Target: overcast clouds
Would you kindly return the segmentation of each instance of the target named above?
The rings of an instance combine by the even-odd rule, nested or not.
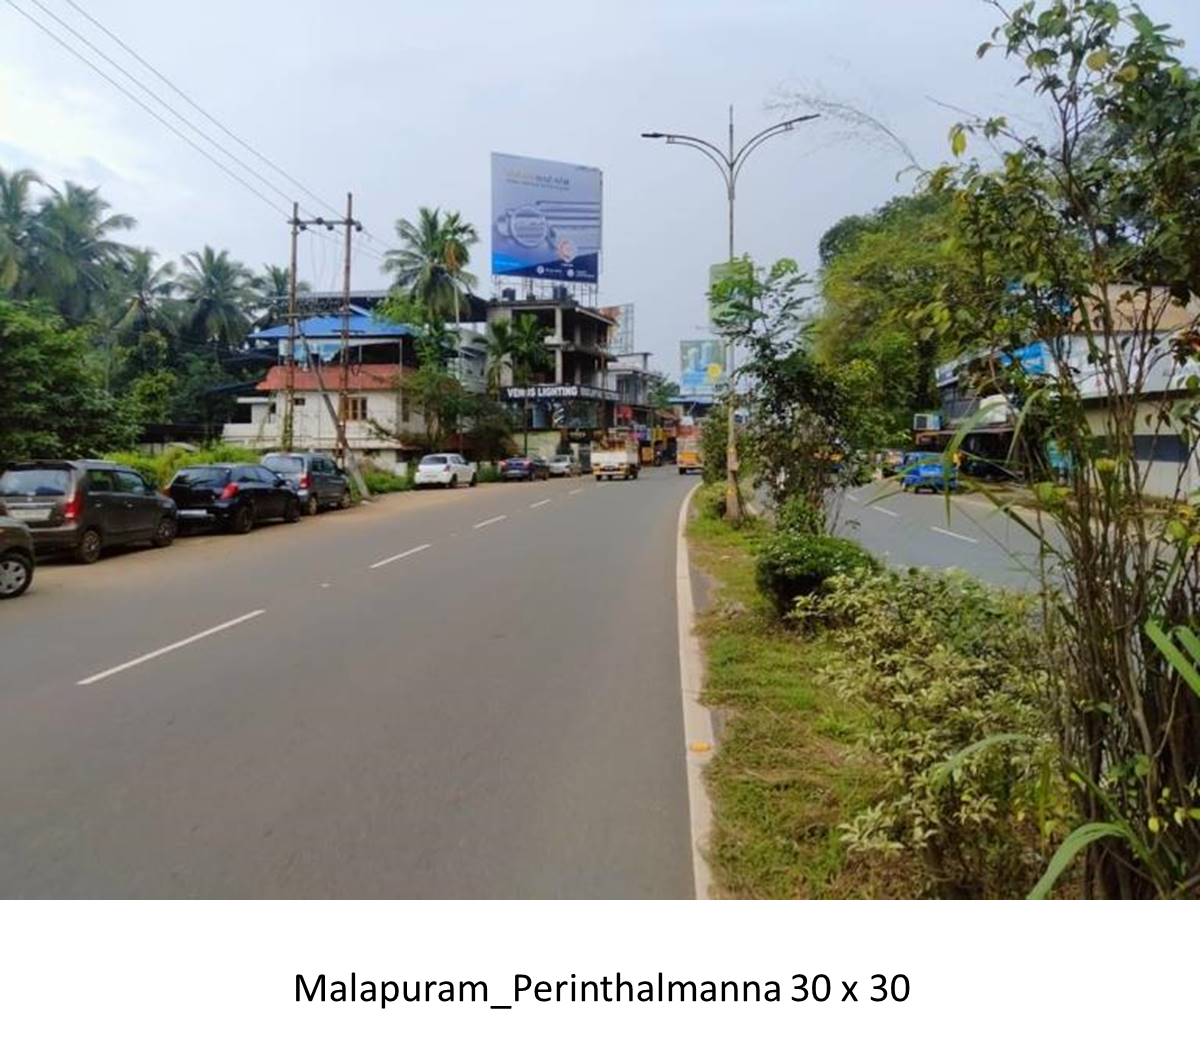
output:
[[[489,151],[506,151],[600,166],[606,179],[602,303],[636,302],[638,347],[655,352],[661,367],[675,372],[675,342],[696,335],[703,322],[706,271],[725,251],[724,193],[717,172],[696,153],[639,139],[639,130],[660,128],[715,138],[724,133],[726,104],[735,103],[740,138],[774,120],[763,106],[783,84],[799,83],[862,106],[887,123],[930,165],[944,158],[950,113],[930,102],[929,96],[976,111],[1039,119],[1039,109],[1009,85],[1018,72],[996,56],[977,62],[973,52],[995,22],[995,12],[976,0],[890,0],[590,3],[341,2],[76,0],[219,118],[321,196],[338,204],[353,189],[360,218],[378,238],[390,241],[393,221],[425,204],[460,209],[484,236],[472,267],[488,287]],[[99,185],[105,197],[140,221],[131,238],[171,257],[206,244],[226,247],[250,265],[287,262],[287,236],[278,214],[221,173],[14,11],[0,2],[0,167],[32,166],[48,177]],[[757,152],[741,180],[736,247],[766,261],[787,254],[812,267],[820,233],[846,213],[866,211],[909,185],[894,179],[904,160],[864,141],[835,141],[832,124],[813,123]],[[1196,0],[1150,0],[1144,6],[1155,20],[1172,22],[1196,65],[1198,34]],[[336,244],[312,238],[301,260],[302,277],[333,285],[339,269]],[[384,285],[373,260],[360,257],[354,281],[360,288]],[[63,0],[41,0],[63,18],[104,42]],[[49,23],[31,0],[16,3]]]

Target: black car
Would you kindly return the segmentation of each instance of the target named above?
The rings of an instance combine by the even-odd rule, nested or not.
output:
[[[286,522],[295,522],[302,516],[299,495],[285,477],[275,473],[261,465],[217,463],[187,467],[177,472],[167,491],[178,507],[179,518],[186,522],[212,522],[231,533],[247,534],[258,522],[269,519],[281,519]]]
[[[537,455],[526,457],[515,457],[503,460],[499,465],[498,470],[503,481],[520,480],[532,481],[536,479],[550,479],[550,473],[549,466],[545,459]]]
[[[79,562],[94,563],[106,547],[141,542],[164,548],[174,542],[177,530],[176,504],[147,483],[137,472],[102,460],[60,461],[27,461],[9,465],[0,476],[0,511],[28,525],[37,552],[71,552]]]
[[[312,452],[273,452],[263,456],[261,460],[264,467],[288,480],[296,491],[300,501],[302,510],[307,515],[314,515],[322,508],[350,508],[352,501],[349,479],[329,456]]]

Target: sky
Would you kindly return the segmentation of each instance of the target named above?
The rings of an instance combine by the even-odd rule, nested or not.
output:
[[[297,189],[226,137],[81,16],[84,9],[277,167],[339,209],[350,191],[366,231],[354,256],[355,288],[385,287],[376,255],[394,243],[394,222],[425,205],[459,210],[482,234],[470,264],[484,295],[491,294],[489,153],[499,151],[598,166],[604,173],[604,240],[599,303],[635,303],[635,348],[652,352],[661,371],[678,373],[678,340],[705,336],[707,268],[726,254],[725,190],[717,171],[698,153],[639,138],[642,130],[672,131],[721,140],[732,103],[738,141],[792,113],[771,105],[798,92],[852,105],[888,127],[926,168],[950,157],[946,131],[960,110],[1009,116],[1033,130],[1046,113],[1015,81],[1021,69],[997,55],[974,56],[999,16],[982,0],[657,0],[556,3],[377,0],[208,0],[202,5],[139,0],[12,0],[0,0],[0,168],[32,167],[54,184],[68,178],[92,187],[139,224],[123,238],[172,259],[211,243],[253,267],[288,263],[287,209]],[[738,183],[735,250],[767,263],[786,255],[814,271],[821,233],[846,214],[866,212],[914,186],[908,159],[884,138],[826,116],[766,144],[753,155]],[[49,16],[48,10],[103,48],[212,137],[255,167],[284,194],[272,190],[184,126],[204,151],[236,169],[266,200],[234,181],[14,10],[14,5],[46,24],[134,93],[138,89]],[[300,275],[318,288],[341,284],[340,241],[315,230],[301,237]],[[1148,0],[1142,6],[1155,20],[1172,23],[1189,64],[1198,65],[1197,0]]]

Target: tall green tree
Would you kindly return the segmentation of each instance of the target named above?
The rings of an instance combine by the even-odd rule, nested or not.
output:
[[[169,305],[176,290],[175,267],[171,262],[157,264],[155,251],[149,249],[131,249],[123,259],[113,283],[113,301],[115,305],[115,319],[114,330],[120,335],[135,337],[150,330],[163,330],[170,325]]]
[[[28,294],[51,302],[68,321],[79,322],[95,316],[107,300],[129,247],[113,240],[111,234],[134,228],[136,221],[128,215],[108,212],[111,208],[95,188],[85,188],[68,180],[61,191],[53,187],[38,208],[30,233],[33,257]]]
[[[537,373],[545,369],[549,362],[550,352],[545,343],[546,333],[533,314],[520,314],[513,323],[502,319],[491,323],[485,336],[486,352],[486,375],[490,389],[498,394],[506,369],[510,374],[513,385],[528,389]],[[523,451],[528,453],[528,438],[530,407],[528,399],[522,402]]]
[[[290,273],[287,267],[270,264],[265,264],[261,272],[252,278],[252,286],[254,293],[253,305],[256,312],[255,323],[264,328],[279,324],[286,319],[290,294]],[[302,279],[297,280],[297,293],[303,293],[311,290],[310,284]]]
[[[393,276],[393,287],[422,303],[431,313],[454,320],[460,319],[462,307],[462,296],[470,292],[478,280],[466,268],[470,259],[470,248],[478,242],[478,234],[473,225],[463,220],[458,212],[452,211],[443,215],[438,208],[420,207],[416,224],[402,217],[395,225],[400,247],[387,250],[383,270]]]
[[[201,250],[187,254],[183,259],[183,269],[178,283],[185,306],[185,320],[192,335],[208,342],[227,348],[241,341],[249,326],[248,312],[253,300],[252,278],[247,268],[229,256],[228,249],[215,250],[207,245]]]
[[[63,319],[44,306],[0,300],[0,453],[0,461],[39,457],[84,457],[131,446],[136,434],[136,417],[125,402],[114,398],[106,390],[85,328],[68,329]]]
[[[33,170],[19,169],[8,174],[0,167],[0,293],[15,294],[23,275],[27,274],[35,209],[32,202],[31,188],[42,181]]]

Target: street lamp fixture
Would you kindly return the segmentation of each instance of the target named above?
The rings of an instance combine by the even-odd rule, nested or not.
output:
[[[818,118],[818,113],[806,114],[772,125],[752,136],[736,150],[734,143],[733,106],[730,105],[727,147],[724,151],[719,145],[695,136],[655,131],[640,133],[643,138],[664,140],[666,144],[686,146],[701,152],[717,167],[727,188],[728,214],[728,256],[731,263],[734,259],[734,217],[737,178],[750,154],[768,139],[791,131],[802,123]],[[735,370],[732,340],[727,347],[727,367],[730,384],[730,405],[728,410],[726,515],[734,522],[742,520],[742,510],[737,481],[738,466],[735,415]]]

